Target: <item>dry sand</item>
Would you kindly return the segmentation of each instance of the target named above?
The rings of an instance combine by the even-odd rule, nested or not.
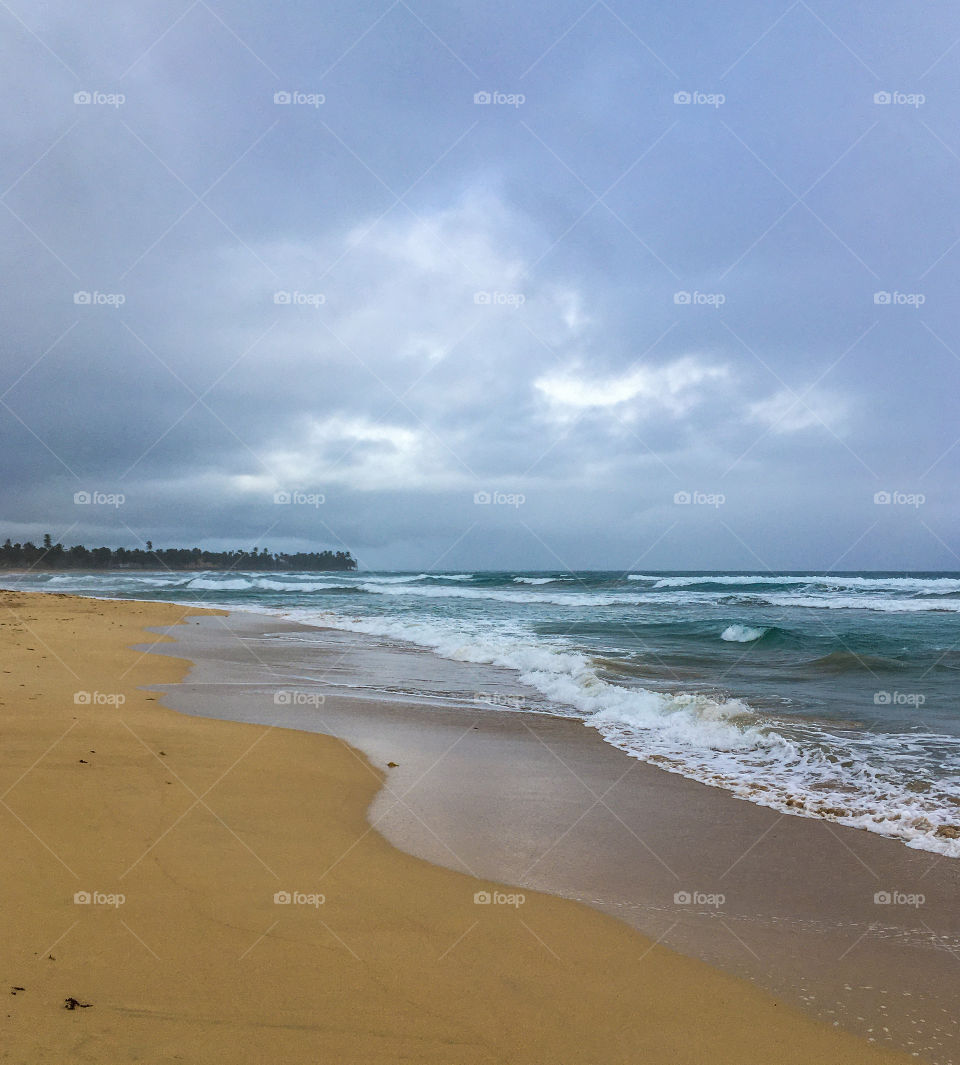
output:
[[[1,592],[0,815],[2,822],[0,952],[6,1002],[0,1060],[15,1062],[283,1062],[554,1063],[861,1063],[917,1060],[883,1052],[786,1007],[747,983],[662,948],[608,916],[569,901],[528,892],[522,905],[474,903],[476,891],[514,893],[405,855],[370,828],[365,815],[382,778],[361,755],[336,739],[314,734],[181,716],[137,686],[174,682],[186,673],[187,662],[133,651],[147,627],[169,625],[196,611],[168,605]],[[275,903],[277,891],[324,897],[324,902]],[[99,893],[97,902],[75,903],[76,892]]]

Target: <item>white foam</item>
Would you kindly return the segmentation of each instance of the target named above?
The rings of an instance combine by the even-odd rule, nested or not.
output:
[[[244,590],[249,589],[254,586],[251,581],[244,578],[224,579],[214,579],[197,577],[189,581],[187,587],[193,589],[218,590]]]
[[[47,579],[46,584],[59,583],[80,583],[97,581],[101,583],[109,583],[113,582],[138,585],[159,586],[167,587],[187,584],[191,579],[189,575],[182,576],[158,577],[132,573],[110,571],[103,574],[67,574],[52,576]],[[44,575],[40,574],[33,579],[42,580]]]
[[[371,581],[359,585],[364,590],[376,594],[398,596],[415,596],[427,598],[452,598],[478,600],[489,600],[515,604],[544,604],[575,607],[622,605],[634,606],[643,603],[663,603],[664,595],[644,596],[635,594],[588,592],[564,592],[558,589],[545,592],[514,589],[414,586],[407,584],[378,584]],[[686,596],[676,601],[688,601]]]
[[[673,576],[629,574],[628,580],[649,582],[657,589],[673,589],[715,584],[729,586],[743,585],[808,586],[829,589],[904,592],[960,592],[960,579],[951,578],[902,577],[867,578],[852,576],[814,575],[795,576],[706,574],[690,576]]]
[[[950,751],[942,756],[952,765],[960,758],[960,741],[945,736],[893,735],[832,731],[820,726],[764,719],[742,701],[689,693],[662,694],[641,688],[628,688],[600,679],[587,656],[530,636],[460,619],[417,621],[372,617],[351,617],[300,610],[289,612],[300,621],[418,644],[452,660],[498,665],[516,670],[520,681],[547,696],[560,716],[576,716],[626,753],[670,771],[729,790],[739,797],[795,815],[819,817],[901,839],[909,846],[960,858],[960,841],[936,836],[937,827],[952,823],[948,812],[960,799],[960,777],[935,781],[926,793],[910,791],[903,783],[922,774],[931,749]]]
[[[869,610],[886,613],[921,613],[938,612],[951,613],[960,612],[960,600],[924,599],[904,599],[884,598],[849,595],[795,596],[787,594],[765,594],[753,600],[759,605],[829,609],[837,610],[850,609]]]
[[[473,579],[473,574],[435,574],[421,573],[417,575],[400,575],[386,576],[359,574],[365,580],[370,583],[389,585],[394,584],[407,584],[425,580],[469,581]]]
[[[311,592],[350,588],[354,585],[325,581],[321,582],[299,581],[279,581],[268,578],[257,578],[253,583],[257,588],[280,591]]]
[[[765,635],[768,629],[760,627],[751,627],[739,624],[734,624],[727,627],[721,634],[720,638],[725,641],[745,643],[755,641]]]

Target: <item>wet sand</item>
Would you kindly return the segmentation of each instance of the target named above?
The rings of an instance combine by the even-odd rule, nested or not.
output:
[[[377,766],[397,763],[370,809],[370,822],[392,842],[413,854],[466,873],[578,899],[619,918],[663,944],[748,979],[826,1022],[938,1063],[960,1060],[955,1002],[960,986],[960,864],[863,831],[768,810],[630,758],[577,721],[475,705],[473,692],[510,706],[529,697],[506,670],[444,662],[424,651],[389,648],[367,638],[337,631],[309,629],[260,616],[232,613],[228,619],[210,619],[178,635],[178,650],[196,663],[185,683],[167,691],[165,702],[189,712],[336,734],[365,752]],[[369,691],[377,675],[394,677],[396,690]],[[426,702],[403,695],[413,689],[434,693]]]

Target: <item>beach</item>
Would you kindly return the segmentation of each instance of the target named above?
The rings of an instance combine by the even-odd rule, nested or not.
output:
[[[179,605],[4,592],[2,702],[3,900],[0,941],[8,993],[2,1061],[21,1062],[235,1061],[444,1062],[887,1062],[915,1060],[910,1051],[887,1050],[807,1013],[729,971],[667,948],[622,920],[573,900],[445,867],[399,849],[376,827],[390,792],[411,796],[387,833],[400,841],[431,803],[429,792],[412,798],[408,757],[429,754],[424,725],[401,703],[386,697],[366,720],[358,701],[326,699],[317,676],[296,682],[262,652],[277,624]],[[188,631],[219,643],[220,673],[181,691],[190,714],[166,707],[190,669]],[[451,808],[449,822],[474,843],[467,862],[481,871],[499,834],[481,804],[472,819]],[[283,708],[352,721],[355,740],[299,730]],[[403,727],[379,737],[416,739],[389,761],[361,753],[386,715]],[[445,749],[480,725],[451,725],[439,703],[428,710],[450,738],[430,762],[458,771]],[[900,875],[918,852],[859,832]],[[470,759],[494,790],[506,770],[475,748]],[[252,682],[270,719],[258,723],[248,709]],[[952,862],[924,853],[932,884]],[[692,896],[723,894],[715,884],[683,883]],[[477,803],[476,782],[464,778],[461,805]],[[710,790],[639,764],[666,782]],[[807,832],[827,826],[788,817]],[[512,746],[503,735],[494,740],[502,757]],[[738,810],[780,816],[728,799]],[[598,739],[598,749],[637,765]],[[231,656],[243,675],[221,671]],[[940,919],[933,890],[930,922]]]
[[[958,863],[870,833],[763,808],[625,756],[576,720],[502,709],[510,698],[521,703],[527,695],[510,672],[488,666],[450,663],[406,646],[239,612],[176,631],[177,648],[195,663],[186,681],[165,691],[164,702],[190,713],[262,722],[337,735],[365,752],[376,765],[396,763],[370,811],[370,821],[396,845],[440,865],[574,898],[613,915],[657,941],[744,978],[825,1022],[941,1063],[956,1056],[955,971],[960,928],[956,906]],[[505,694],[499,710],[462,698],[471,688]],[[392,678],[395,687],[371,698],[372,677]],[[435,693],[412,702],[409,689]]]

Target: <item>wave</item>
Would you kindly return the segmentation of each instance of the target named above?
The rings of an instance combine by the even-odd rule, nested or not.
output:
[[[909,667],[905,664],[896,660],[875,655],[844,650],[835,651],[802,664],[806,667],[819,671],[834,673],[855,673],[866,672],[870,673],[900,671]]]
[[[267,591],[320,592],[348,589],[356,590],[356,586],[338,581],[280,581],[275,579],[262,577],[244,577],[222,578],[197,577],[187,581],[185,588],[193,590],[231,591],[250,591],[263,590]]]
[[[236,590],[247,590],[254,586],[250,580],[244,578],[224,579],[198,578],[191,579],[186,587],[191,589],[231,591]]]
[[[51,577],[47,583],[75,583],[96,581],[105,586],[116,585],[123,587],[143,585],[152,588],[178,588],[232,591],[260,589],[275,591],[319,591],[349,586],[328,581],[289,580],[285,581],[265,577],[236,575],[228,576],[209,573],[195,576],[188,573],[163,577],[121,573],[75,575],[59,575]]]
[[[652,603],[661,602],[659,598],[643,599],[635,595],[604,593],[552,591],[548,593],[515,589],[443,587],[432,587],[391,584],[386,585],[371,583],[360,584],[361,589],[377,594],[399,596],[418,596],[428,598],[453,598],[477,600],[489,600],[515,604],[545,604],[572,607],[623,605],[635,606],[645,601]]]
[[[765,636],[769,630],[767,628],[746,626],[741,624],[733,624],[724,629],[720,636],[723,641],[744,643],[751,642],[758,640]]]
[[[597,578],[602,587],[584,587],[586,581],[570,575],[552,577],[496,574],[443,574],[273,573],[268,576],[248,572],[229,574],[208,572],[197,574],[142,575],[125,573],[64,575],[37,577],[45,585],[112,588],[128,594],[141,587],[233,592],[260,590],[281,593],[366,593],[387,596],[484,600],[518,606],[536,605],[575,608],[705,607],[730,606],[741,612],[742,608],[869,611],[886,614],[960,613],[960,595],[954,596],[945,585],[960,584],[955,578],[896,578],[768,577],[708,575],[691,577],[666,577],[638,574],[629,575],[632,580],[651,582],[631,590],[614,578]],[[843,581],[847,589],[826,587]],[[919,582],[925,582],[926,591],[915,591]],[[740,643],[732,634],[723,639]]]
[[[960,613],[960,600],[948,601],[941,599],[905,599],[847,596],[797,596],[772,594],[761,596],[740,597],[735,595],[722,598],[719,602],[779,607],[797,607],[809,609],[854,610],[867,610],[885,613]]]
[[[681,607],[727,605],[739,608],[794,608],[836,610],[861,610],[885,613],[960,613],[960,599],[940,596],[908,598],[885,597],[881,594],[831,594],[825,591],[803,595],[765,590],[762,594],[747,591],[744,585],[739,591],[724,595],[712,590],[679,588],[597,591],[583,590],[576,578],[514,577],[507,586],[465,584],[475,579],[473,574],[368,575],[364,574],[309,574],[314,580],[280,578],[294,575],[227,575],[208,573],[195,576],[188,574],[163,577],[120,574],[60,576],[45,579],[45,584],[55,581],[65,584],[86,582],[121,589],[132,586],[164,587],[227,592],[260,590],[297,593],[352,592],[391,596],[416,596],[425,598],[485,600],[517,605],[538,605],[568,607],[640,607],[670,605]]]
[[[948,838],[960,823],[960,740],[913,732],[879,733],[845,719],[800,718],[784,707],[791,680],[830,689],[832,694],[863,688],[869,673],[922,668],[930,657],[938,669],[960,669],[960,656],[951,660],[953,616],[960,604],[942,584],[955,578],[846,578],[846,589],[813,583],[836,578],[702,575],[687,578],[637,574],[629,586],[619,575],[401,574],[194,571],[189,573],[37,575],[36,585],[91,594],[221,603],[419,645],[452,660],[493,664],[510,670],[544,699],[538,710],[577,719],[632,756],[782,811],[826,818],[904,840],[907,844],[960,858],[960,839]],[[754,645],[772,651],[754,702],[727,698],[712,691],[719,661],[741,656]],[[846,619],[841,635],[810,634],[823,608],[877,613]],[[924,581],[928,595],[918,595],[910,582]],[[939,625],[925,611],[949,613]],[[751,674],[755,679],[760,663],[749,653]],[[656,588],[665,579],[689,583]],[[870,649],[870,655],[847,651],[846,647]],[[921,644],[925,659],[909,649]]]
[[[888,735],[812,721],[786,721],[764,716],[742,700],[695,692],[664,693],[613,683],[597,674],[603,661],[529,636],[513,635],[452,619],[404,621],[380,617],[343,617],[332,612],[293,611],[299,621],[419,645],[453,661],[490,664],[514,670],[519,680],[550,700],[549,713],[576,717],[629,755],[786,813],[827,819],[900,839],[909,846],[960,858],[960,814],[960,778],[932,778],[930,764],[956,764],[960,756],[960,739],[933,734],[903,733]],[[908,782],[922,781],[922,787],[912,788]]]
[[[111,582],[140,584],[159,587],[168,587],[184,585],[191,579],[190,575],[159,577],[122,573],[109,573],[107,574],[63,574],[51,576],[46,579],[46,584],[81,584],[93,582],[107,583]],[[42,580],[45,575],[39,574],[36,579]]]
[[[185,584],[191,579],[188,576],[180,577],[173,576],[165,578],[147,577],[146,576],[128,577],[124,576],[124,580],[132,580],[149,586],[160,587],[168,587],[177,586]]]
[[[287,591],[304,592],[325,591],[349,588],[353,588],[353,585],[340,583],[322,582],[301,582],[279,581],[268,578],[257,578],[250,582],[251,587],[274,591]]]
[[[735,594],[717,598],[714,594],[691,592],[657,592],[650,591],[628,594],[612,592],[566,591],[559,589],[541,592],[516,589],[432,587],[365,582],[358,587],[375,594],[419,596],[430,598],[455,598],[497,601],[516,604],[540,604],[570,607],[657,606],[667,603],[683,606],[700,603],[711,605],[719,603],[738,606],[783,607],[866,610],[890,613],[960,612],[960,600],[887,599],[876,596],[836,596],[748,595]]]
[[[932,593],[940,594],[960,592],[960,579],[935,577],[885,577],[871,578],[855,576],[811,575],[775,575],[723,574],[676,576],[629,574],[627,580],[648,582],[656,589],[678,589],[692,587],[715,585],[730,587],[800,586],[816,587],[832,590],[851,590]]]
[[[376,575],[356,574],[361,578],[370,583],[387,584],[406,584],[424,580],[468,581],[473,579],[473,574],[435,574],[421,573],[417,575],[388,575],[384,576]]]

